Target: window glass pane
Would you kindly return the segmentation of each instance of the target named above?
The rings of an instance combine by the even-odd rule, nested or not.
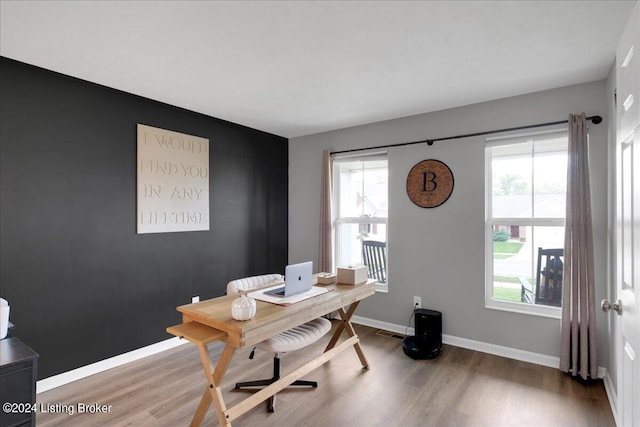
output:
[[[536,268],[535,275],[535,304],[542,305],[557,306],[561,306],[562,290],[562,278],[564,263],[564,227],[540,227],[534,227],[533,244],[533,255]]]
[[[531,243],[532,227],[526,226],[494,225],[493,230],[493,299],[517,302],[522,302],[521,287],[522,280],[532,283],[533,273],[533,266],[531,252]]]
[[[567,166],[568,156],[567,157],[568,142],[566,137],[551,139],[537,142],[534,146],[533,172],[534,180],[533,186],[534,188],[534,218],[565,218],[567,170]]]
[[[564,227],[558,226],[540,226],[494,225],[493,230],[493,298],[498,300],[557,306],[561,303],[561,281],[564,258],[562,256],[564,245]],[[545,252],[559,255],[560,262],[553,261],[547,266],[546,257],[539,257],[539,247]]]
[[[566,131],[557,129],[539,133],[490,138],[486,142],[487,166],[490,172],[487,202],[491,203],[488,222],[492,235],[492,240],[486,243],[491,250],[488,269],[494,274],[486,282],[487,293],[493,301],[487,301],[487,307],[506,307],[502,302],[510,302],[540,306],[560,307],[564,244],[564,227],[560,225],[565,216],[567,183],[568,140]],[[547,307],[539,313],[551,314]],[[535,312],[519,305],[526,312]]]
[[[362,252],[362,240],[372,240],[386,242],[387,228],[387,224],[370,224],[344,223],[338,225],[338,241],[335,243],[339,246],[337,266],[363,265]]]
[[[388,177],[386,160],[364,161],[337,162],[339,187],[338,217],[354,217],[371,216],[381,218],[387,217],[388,207],[387,197]]]
[[[388,205],[388,163],[386,154],[378,153],[365,156],[334,158],[334,200],[337,216],[335,224],[335,267],[354,265],[367,265],[369,269],[369,277],[386,287],[388,281],[386,269],[386,252]],[[383,242],[385,245],[369,244],[367,263],[363,257],[363,244],[365,240]]]
[[[367,162],[364,171],[364,186],[363,209],[363,215],[381,218],[386,218],[388,214],[388,202],[387,197],[388,177],[386,161],[378,161],[374,162]]]
[[[517,143],[489,147],[491,157],[492,179],[492,217],[497,218],[561,218],[565,217],[567,161],[567,133],[556,133],[539,136],[534,136],[527,140],[519,138]]]
[[[362,162],[351,162],[347,163],[339,163],[339,192],[338,217],[358,217],[361,215],[362,191],[363,181]]]
[[[491,147],[492,189],[492,217],[497,218],[530,218],[532,214],[532,157],[533,141],[529,141],[511,145]]]

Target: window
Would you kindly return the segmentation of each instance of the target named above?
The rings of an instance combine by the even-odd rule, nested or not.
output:
[[[377,290],[386,290],[388,285],[387,268],[387,245],[388,235],[387,231],[388,209],[388,180],[387,155],[379,153],[369,155],[338,157],[333,158],[335,222],[335,266],[368,265],[369,276],[378,279]],[[366,241],[369,247],[374,245],[380,256],[365,257],[364,245]],[[371,241],[382,243],[368,244]]]
[[[534,134],[488,139],[486,143],[486,277],[485,302],[487,307],[535,314],[551,317],[560,317],[561,290],[564,243],[568,137],[563,129]]]

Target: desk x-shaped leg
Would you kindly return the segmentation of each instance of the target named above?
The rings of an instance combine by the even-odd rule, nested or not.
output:
[[[204,418],[212,402],[215,404],[220,425],[230,425],[226,415],[226,406],[223,399],[220,387],[224,375],[227,370],[235,352],[235,348],[227,343],[221,354],[215,367],[213,366],[208,349],[208,344],[218,341],[225,341],[226,333],[211,327],[198,323],[187,318],[184,323],[166,328],[168,332],[178,337],[186,339],[196,345],[206,377],[207,382],[207,386],[204,391],[200,402],[192,420],[191,426],[199,426]]]
[[[356,333],[350,321],[359,304],[360,301],[356,301],[350,305],[347,311],[345,312],[344,308],[337,309],[342,321],[337,327],[330,341],[325,349],[325,352],[329,351],[335,346],[345,328],[349,337],[357,337]],[[354,345],[355,350],[362,364],[363,368],[368,369],[369,365],[358,340]]]
[[[235,352],[235,348],[227,343],[214,369],[211,360],[207,344],[203,343],[198,343],[197,345],[204,370],[209,383],[205,389],[202,397],[190,426],[199,426],[204,418],[213,400],[217,411],[219,422],[221,426],[230,425],[230,423],[223,415],[227,409],[223,399],[220,387],[223,377]]]

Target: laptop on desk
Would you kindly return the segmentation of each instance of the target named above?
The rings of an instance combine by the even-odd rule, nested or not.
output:
[[[313,261],[310,261],[297,264],[287,265],[285,269],[285,286],[263,292],[267,295],[271,295],[279,297],[287,297],[311,290],[312,284]]]

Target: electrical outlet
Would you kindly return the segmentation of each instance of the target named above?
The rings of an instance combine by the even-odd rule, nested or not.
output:
[[[413,299],[413,308],[415,309],[420,308],[422,307],[421,302],[421,297],[418,296],[414,296]]]
[[[200,301],[200,299],[199,295],[195,295],[197,296],[193,296],[192,299],[192,303],[196,303]]]

